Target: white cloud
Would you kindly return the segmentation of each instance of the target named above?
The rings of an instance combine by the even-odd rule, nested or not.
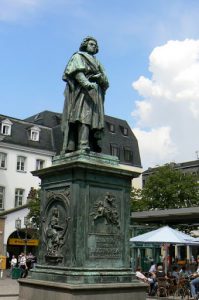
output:
[[[150,166],[160,164],[162,164],[169,159],[169,161],[173,160],[173,156],[177,155],[177,150],[175,145],[173,144],[170,133],[171,129],[168,127],[160,127],[156,129],[151,129],[150,131],[142,130],[139,128],[134,128],[133,131],[137,138],[139,142],[140,154],[141,154],[142,162],[143,166]]]
[[[133,88],[142,96],[143,100],[136,101],[136,108],[132,113],[137,122],[134,130],[137,135],[139,143],[142,148],[142,158],[144,167],[149,167],[153,160],[156,165],[173,160],[178,161],[192,160],[195,159],[195,151],[199,149],[198,133],[199,123],[199,40],[191,40],[187,39],[183,41],[169,41],[164,45],[153,50],[149,58],[149,69],[152,73],[151,80],[142,76],[133,84]]]

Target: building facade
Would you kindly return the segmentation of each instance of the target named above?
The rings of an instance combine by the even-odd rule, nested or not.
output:
[[[22,229],[25,228],[24,219],[28,212],[27,205],[28,195],[32,187],[38,190],[40,183],[39,178],[33,176],[31,172],[43,168],[50,167],[52,162],[52,157],[60,153],[63,141],[63,135],[61,131],[61,114],[48,111],[44,111],[26,119],[22,120],[11,117],[0,115],[0,254],[6,255],[8,248],[12,250],[11,237],[17,237],[17,233],[15,226],[15,221],[20,217]],[[104,135],[101,143],[102,153],[111,155],[118,156],[121,164],[132,171],[141,174],[142,170],[138,144],[137,140],[126,121],[115,118],[109,116],[105,116],[105,126]]]
[[[15,222],[16,216],[20,216],[22,223],[22,227],[24,226],[23,221],[24,218],[27,214],[27,210],[26,206],[27,202],[27,198],[31,187],[38,188],[40,183],[39,179],[31,174],[31,171],[45,167],[49,167],[51,164],[52,158],[55,153],[52,138],[51,129],[44,126],[36,126],[28,122],[11,117],[0,115],[0,209],[1,223],[4,230],[1,230],[1,235],[0,254],[5,254],[9,237],[15,230]]]

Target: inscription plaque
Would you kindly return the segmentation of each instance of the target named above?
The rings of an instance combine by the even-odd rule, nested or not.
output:
[[[117,259],[121,258],[122,253],[121,248],[121,237],[118,235],[104,235],[94,234],[90,234],[88,237],[88,248],[89,258],[113,259]]]

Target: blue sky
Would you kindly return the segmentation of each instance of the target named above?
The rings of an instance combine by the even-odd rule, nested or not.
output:
[[[173,48],[177,58],[181,50],[175,52],[177,40],[185,52],[188,47],[194,47],[196,55],[194,62],[197,67],[199,53],[198,46],[184,44],[185,40],[197,42],[199,35],[199,2],[195,0],[142,0],[138,1],[132,0],[38,0],[0,0],[0,80],[1,114],[20,118],[24,118],[42,111],[47,110],[62,112],[64,84],[61,79],[63,71],[68,60],[73,53],[77,51],[83,38],[88,35],[94,36],[98,41],[100,50],[97,56],[105,68],[110,82],[110,87],[107,93],[105,103],[105,113],[122,119],[126,119],[135,132],[141,148],[142,159],[144,167],[160,164],[168,161],[191,160],[195,159],[195,151],[199,150],[199,146],[196,140],[182,153],[181,149],[185,147],[179,142],[186,139],[183,137],[184,131],[179,132],[181,126],[175,129],[175,120],[180,110],[182,114],[180,118],[183,125],[185,115],[184,100],[172,111],[169,104],[165,106],[165,100],[157,109],[156,102],[153,97],[152,86],[159,84],[159,90],[172,74],[172,69],[168,68],[166,73],[161,72],[161,55],[162,51],[167,55],[168,50],[171,56]],[[192,106],[195,110],[189,119],[195,128],[199,124],[198,100]],[[165,116],[155,122],[156,116],[164,110]],[[146,92],[146,82],[150,83],[150,92]],[[149,107],[157,112],[149,116]],[[171,60],[164,63],[171,67]],[[172,89],[173,85],[167,86],[167,90]],[[156,65],[159,57],[160,65]],[[180,61],[177,65],[183,65]],[[167,47],[169,40],[171,44]],[[175,105],[180,102],[176,100]],[[182,59],[186,60],[186,55]],[[161,82],[156,78],[161,78]]]

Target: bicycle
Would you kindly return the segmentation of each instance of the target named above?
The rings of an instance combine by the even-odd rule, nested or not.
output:
[[[177,284],[177,286],[174,296],[174,298],[178,298],[182,299],[189,300],[189,299],[191,296],[190,283],[190,279],[188,278],[183,278],[179,279],[179,280]]]

